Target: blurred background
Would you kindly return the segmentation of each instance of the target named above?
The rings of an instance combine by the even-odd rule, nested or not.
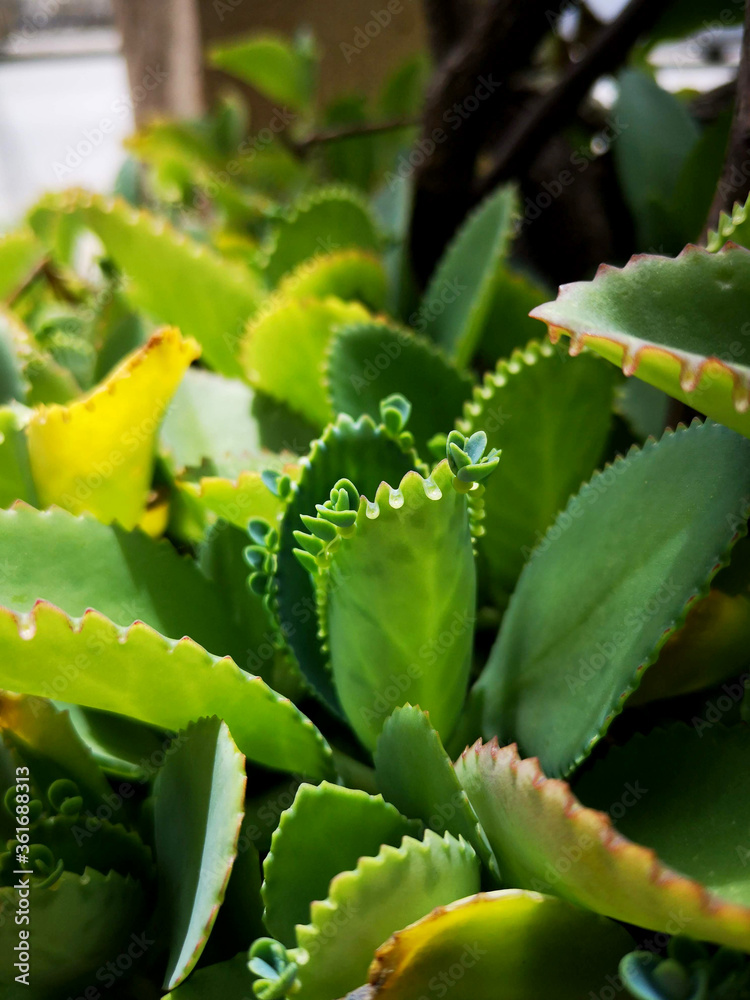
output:
[[[425,15],[417,0],[406,0],[384,39],[376,40],[347,61],[338,48],[370,15],[373,0],[291,0],[261,5],[245,0],[156,0],[0,0],[0,224],[13,222],[43,190],[79,185],[109,190],[125,157],[121,140],[155,115],[193,116],[202,113],[229,78],[205,65],[201,51],[214,41],[268,28],[289,35],[304,25],[311,27],[322,51],[335,57],[322,61],[321,98],[327,100],[353,93],[373,95],[402,60],[426,51]],[[740,29],[728,27],[702,33],[680,44],[664,45],[652,54],[662,86],[673,91],[689,88],[706,92],[731,79],[738,61]],[[64,162],[66,150],[109,117],[115,127],[89,156],[63,174],[54,164]],[[128,68],[134,88],[149,68],[169,74],[138,99],[131,98]],[[593,0],[587,6],[605,21],[613,20],[627,0]],[[563,5],[561,30],[571,30],[578,13],[573,3]],[[247,90],[257,115],[268,110],[257,93]],[[599,95],[614,101],[617,90],[606,82]]]

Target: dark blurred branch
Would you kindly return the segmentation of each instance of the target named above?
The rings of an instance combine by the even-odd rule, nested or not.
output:
[[[522,112],[505,135],[492,170],[481,186],[480,195],[485,194],[499,183],[518,175],[527,169],[551,135],[559,131],[575,113],[581,102],[599,77],[614,70],[624,61],[635,42],[655,24],[672,0],[632,0],[615,21],[601,29],[581,60],[570,65],[559,84],[536,101],[527,112]]]
[[[431,52],[436,65],[440,63],[457,43],[473,18],[474,10],[470,0],[424,0],[424,11]]]
[[[306,153],[309,148],[317,145],[386,132],[415,127],[421,123],[418,119],[395,119],[378,123],[367,123],[339,126],[317,131],[294,143],[294,149],[301,153]]]
[[[730,212],[735,202],[744,203],[750,191],[750,3],[746,3],[744,28],[740,61],[737,79],[735,104],[726,157],[713,202],[707,220],[706,229],[716,228],[721,210]]]
[[[415,190],[411,232],[412,259],[419,277],[425,280],[445,244],[470,206],[476,158],[489,128],[506,118],[508,104],[514,100],[507,83],[517,72],[527,66],[538,43],[550,28],[548,0],[487,0],[439,67],[427,94],[421,139],[418,144],[421,160],[415,172]]]

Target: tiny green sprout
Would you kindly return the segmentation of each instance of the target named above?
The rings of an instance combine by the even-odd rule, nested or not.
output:
[[[412,407],[410,402],[400,393],[395,393],[380,401],[380,414],[382,423],[393,437],[398,437],[404,429],[409,419]]]
[[[452,430],[447,437],[445,451],[451,470],[455,476],[454,487],[460,492],[469,492],[475,485],[485,481],[498,465],[500,454],[499,450],[494,448],[484,455],[487,444],[486,434],[479,430],[467,438],[457,430]]]
[[[258,978],[253,985],[253,991],[260,1000],[281,1000],[293,991],[297,974],[297,963],[291,960],[285,946],[271,938],[260,938],[250,947],[248,966],[250,972]]]
[[[64,870],[64,861],[56,860],[52,852],[45,844],[32,844],[26,856],[26,863],[36,881],[37,888],[47,888],[57,882]]]
[[[639,1000],[707,1000],[709,975],[708,963],[702,962],[687,968],[675,958],[669,957],[664,959],[650,952],[632,952],[624,957],[620,964],[620,974],[629,994]]]
[[[273,548],[277,542],[278,538],[278,532],[265,520],[261,518],[253,518],[248,523],[248,533],[255,544],[267,548]]]
[[[301,520],[306,528],[313,534],[324,542],[331,542],[337,535],[337,531],[335,525],[319,518],[308,515],[301,515]]]
[[[47,793],[49,801],[55,811],[63,815],[74,817],[79,814],[83,806],[83,800],[79,792],[78,786],[72,781],[68,779],[58,779],[50,785]]]
[[[244,557],[248,565],[255,570],[261,570],[266,568],[269,554],[265,547],[258,545],[251,545],[244,548]]]
[[[276,496],[283,500],[288,498],[291,492],[291,481],[290,477],[275,470],[267,469],[262,472],[261,478],[266,487]]]

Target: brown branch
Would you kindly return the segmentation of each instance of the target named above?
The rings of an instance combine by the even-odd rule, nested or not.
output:
[[[294,143],[294,148],[301,153],[305,153],[310,148],[317,145],[391,131],[415,127],[420,124],[419,119],[395,119],[378,123],[366,123],[337,127],[318,131]]]
[[[527,169],[548,139],[561,128],[576,111],[581,102],[598,78],[616,68],[627,56],[634,43],[655,24],[672,0],[632,0],[614,21],[601,29],[581,60],[569,67],[559,84],[536,101],[527,113],[520,114],[504,137],[493,168],[480,187],[479,196],[487,193],[499,183],[518,175]]]
[[[35,266],[24,277],[16,288],[12,291],[5,304],[11,308],[36,281],[41,275],[45,274],[50,262],[50,258],[45,256],[39,260]]]
[[[474,17],[474,8],[470,0],[423,0],[424,11],[431,53],[436,64],[440,63],[458,43]]]
[[[725,161],[708,217],[705,230],[716,227],[721,211],[730,212],[735,202],[744,203],[750,193],[750,3],[746,3],[744,28],[736,88],[735,106]]]
[[[549,0],[487,0],[462,37],[437,70],[427,94],[421,139],[417,146],[421,160],[415,172],[415,190],[411,234],[412,259],[419,277],[425,279],[444,246],[470,205],[476,157],[488,131],[507,117],[509,104],[514,100],[507,83],[516,73],[527,65],[536,46],[549,29]]]

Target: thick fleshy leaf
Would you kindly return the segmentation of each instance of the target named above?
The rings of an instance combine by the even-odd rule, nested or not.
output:
[[[369,310],[380,311],[385,307],[387,290],[385,269],[379,258],[371,253],[356,249],[350,249],[317,255],[305,261],[281,280],[277,289],[278,296],[285,300],[335,297],[344,301],[360,300]]]
[[[461,366],[467,365],[474,354],[494,295],[496,277],[511,238],[513,213],[515,209],[515,194],[511,187],[503,187],[488,197],[466,220],[446,250],[431,279],[417,314],[415,329],[428,335]]]
[[[614,108],[617,133],[612,143],[612,152],[622,190],[635,221],[638,234],[638,250],[670,243],[670,248],[678,240],[676,249],[683,245],[680,220],[670,218],[671,197],[687,157],[699,139],[699,129],[685,102],[661,87],[650,72],[629,68],[618,75],[618,98]]]
[[[324,569],[325,605],[323,627],[327,634],[335,686],[351,726],[366,748],[373,749],[384,722],[395,707],[409,701],[428,711],[434,728],[447,740],[454,729],[464,701],[471,665],[476,595],[476,578],[472,541],[472,513],[467,495],[454,489],[454,478],[446,460],[426,480],[416,471],[408,472],[395,488],[383,481],[372,500],[361,499],[352,535],[341,537],[329,567]]]
[[[651,441],[593,477],[556,520],[523,571],[476,692],[482,705],[482,730],[486,738],[497,734],[503,742],[518,740],[524,754],[538,755],[546,774],[567,774],[591,751],[668,638],[681,625],[692,602],[706,594],[712,577],[728,560],[732,544],[745,532],[750,482],[750,442],[725,427],[695,422],[690,428],[667,433],[659,443]]]
[[[194,541],[202,540],[207,529],[221,519],[245,531],[250,518],[263,518],[273,524],[283,507],[278,497],[271,493],[263,481],[261,471],[240,472],[236,481],[217,477],[204,477],[197,481],[179,481],[174,485],[178,495],[177,502],[172,511],[172,525],[180,535]],[[274,462],[263,463],[267,469],[274,466]],[[289,474],[289,466],[284,466],[282,470]]]
[[[496,881],[498,876],[496,862],[467,797],[456,777],[451,760],[444,749],[438,733],[432,727],[426,714],[418,708],[407,704],[394,710],[383,726],[374,755],[378,785],[384,796],[404,814],[422,820],[429,829],[439,833],[446,831],[457,837],[461,836],[470,844]]]
[[[282,37],[270,34],[257,34],[248,38],[215,44],[210,51],[209,58],[212,65],[249,84],[269,100],[300,110],[306,109],[312,100],[314,92],[314,79],[313,66],[309,57]]]
[[[629,700],[628,707],[658,699],[669,698],[711,687],[740,674],[750,661],[750,595],[747,591],[735,594],[726,593],[713,586],[706,598],[691,607],[683,628],[671,637],[661,651],[657,662],[645,672],[642,682]],[[739,553],[739,544],[732,565]]]
[[[255,401],[253,392],[244,382],[198,369],[188,369],[165,413],[159,434],[159,447],[173,473],[178,476],[187,469],[199,469],[216,476],[235,478],[238,470],[255,467],[263,455],[260,427],[253,411]]]
[[[302,472],[299,482],[292,484],[291,495],[280,526],[280,539],[273,584],[276,589],[270,600],[278,621],[279,630],[294,653],[303,674],[315,693],[333,710],[341,713],[340,703],[334,688],[329,666],[318,633],[315,591],[309,574],[298,562],[293,551],[298,544],[293,533],[304,528],[300,515],[315,516],[317,505],[327,501],[331,489],[342,476],[350,479],[364,495],[374,497],[381,480],[398,481],[414,464],[416,457],[388,434],[385,428],[366,416],[354,421],[346,415],[341,415],[312,446],[308,457],[301,462]]]
[[[399,848],[384,846],[376,857],[363,857],[353,871],[341,873],[332,881],[327,899],[313,904],[311,924],[296,928],[299,946],[299,1000],[325,1000],[344,995],[365,981],[369,964],[377,947],[397,930],[423,917],[434,908],[475,893],[479,887],[479,867],[473,851],[467,844],[448,835],[443,838],[428,830],[422,843],[406,836]]]
[[[197,243],[159,219],[142,210],[137,211],[120,199],[109,199],[81,191],[72,190],[63,194],[46,196],[31,213],[32,225],[49,239],[56,226],[67,221],[92,230],[102,242],[107,254],[129,279],[127,295],[137,306],[162,321],[179,327],[184,335],[193,337],[201,344],[204,359],[217,371],[233,377],[242,374],[235,353],[244,324],[255,311],[263,295],[260,280],[252,271],[220,257],[203,244]]]
[[[83,397],[65,406],[43,406],[33,411],[26,429],[30,466],[40,504],[46,506],[57,504],[75,513],[89,511],[105,522],[117,520],[126,527],[133,527],[142,515],[153,475],[153,458],[158,425],[170,400],[186,369],[199,352],[195,341],[183,340],[176,329],[166,329],[153,335],[147,344],[128,358],[99,386]]]
[[[335,331],[343,326],[367,321],[369,314],[359,303],[330,298],[321,301],[303,300],[285,300],[279,297],[274,306],[264,308],[256,320],[249,325],[242,352],[242,360],[248,379],[255,387],[284,402],[321,429],[333,416],[324,385],[324,363],[327,350]]]
[[[199,720],[178,734],[156,783],[154,815],[156,852],[161,882],[161,902],[168,929],[169,954],[164,981],[165,989],[173,989],[188,975],[200,957],[221,905],[235,858],[242,819],[246,778],[244,757],[238,750],[224,722],[215,717]]]
[[[366,202],[354,191],[343,187],[333,186],[304,194],[277,222],[274,232],[265,251],[265,273],[270,284],[274,287],[283,276],[303,263],[338,250],[356,248],[367,251],[377,251],[381,249],[382,240]]]
[[[330,403],[335,413],[343,412],[357,417],[365,412],[377,420],[381,400],[394,393],[400,393],[408,398],[413,406],[408,429],[414,434],[418,452],[427,455],[426,443],[439,432],[448,432],[471,393],[473,383],[470,377],[462,373],[429,341],[406,330],[379,320],[372,323],[345,327],[333,336],[327,358],[326,370]]]
[[[80,394],[80,387],[70,371],[60,365],[47,350],[42,349],[29,329],[24,325],[16,314],[0,305],[0,339],[4,346],[5,357],[3,364],[6,368],[4,379],[6,400],[10,392],[16,400],[22,400],[29,406],[43,403],[65,403]]]
[[[245,997],[249,1000],[252,996],[252,984],[256,978],[249,972],[247,953],[243,951],[233,959],[204,967],[194,972],[185,982],[165,996],[163,1000],[214,1000],[218,997]]]
[[[295,925],[309,922],[311,903],[326,898],[331,880],[341,872],[354,869],[361,857],[375,857],[385,843],[397,848],[406,834],[416,835],[418,824],[410,822],[381,797],[324,782],[317,786],[302,784],[298,790],[293,805],[283,813],[272,839],[270,851],[264,862],[263,896],[266,906],[264,920],[269,932],[289,947],[295,943]]]
[[[77,996],[77,988],[90,986],[97,972],[119,955],[143,956],[157,944],[147,926],[144,891],[138,882],[111,872],[105,876],[89,868],[84,875],[66,872],[49,888],[34,887],[30,889],[29,914],[34,913],[28,925],[14,923],[16,912],[21,916],[17,893],[8,888],[0,889],[0,985],[6,1000],[45,1000],[52,996]],[[19,971],[13,967],[19,953],[13,950],[20,943],[19,930],[28,930],[31,961],[27,985],[13,981]]]
[[[126,532],[117,525],[104,525],[90,516],[76,517],[56,508],[42,513],[24,505],[0,513],[0,541],[5,567],[0,579],[0,605],[18,613],[30,612],[39,598],[51,602],[73,618],[81,617],[88,608],[95,608],[118,626],[127,626],[139,619],[167,637],[176,640],[188,635],[214,654],[246,655],[246,633],[235,625],[219,594],[191,559],[180,556],[168,541],[155,542],[140,531]]]
[[[6,301],[17,291],[24,281],[44,259],[45,249],[30,229],[25,227],[5,234],[0,238],[0,301]]]
[[[522,273],[513,271],[505,265],[496,272],[492,299],[485,319],[477,355],[484,368],[493,368],[500,358],[509,358],[514,351],[524,348],[530,340],[539,338],[539,330],[529,313],[549,298],[549,289],[543,287]]]
[[[577,354],[585,345],[624,370],[743,434],[750,435],[750,370],[747,339],[750,333],[745,307],[750,289],[750,251],[730,244],[716,254],[689,244],[676,259],[639,254],[622,269],[602,265],[593,281],[562,285],[557,300],[537,307],[531,315],[547,323],[553,340],[563,333],[571,337],[570,353]]]
[[[332,767],[330,749],[316,728],[288,700],[277,695],[261,679],[245,673],[229,659],[216,659],[189,639],[171,643],[141,622],[121,630],[97,612],[88,611],[81,620],[71,620],[59,609],[40,601],[31,613],[21,616],[0,608],[0,686],[6,690],[52,698],[121,714],[174,732],[210,712],[225,720],[240,751],[252,760],[272,768],[297,772],[316,779],[328,776]]]
[[[32,777],[42,795],[46,795],[48,787],[57,780],[66,779],[75,783],[85,808],[96,810],[111,790],[103,774],[95,762],[89,749],[74,728],[68,712],[58,709],[49,702],[36,698],[20,697],[5,692],[0,695],[0,728],[7,744],[16,748],[26,765],[30,768]]]
[[[629,771],[607,761],[595,765],[591,781],[581,780],[582,801],[606,807],[619,826],[615,829],[608,815],[581,804],[565,781],[545,778],[536,759],[520,760],[514,745],[499,749],[496,742],[467,748],[455,768],[494,850],[505,879],[519,887],[554,893],[602,914],[667,934],[680,933],[747,951],[750,947],[750,909],[747,905],[749,877],[736,847],[747,829],[745,797],[735,795],[725,776],[731,773],[744,786],[748,735],[742,730],[691,733],[684,727],[669,734],[659,733],[637,740],[633,747],[611,752],[635,764]],[[619,832],[619,827],[643,838],[644,844],[635,844]],[[592,784],[599,768],[603,781]],[[713,803],[710,809],[700,806],[705,800]]]
[[[477,388],[458,426],[466,435],[481,429],[487,434],[488,445],[503,452],[497,470],[486,484],[484,532],[477,545],[485,562],[490,587],[496,601],[504,607],[515,586],[522,567],[556,515],[585,480],[591,476],[601,458],[609,433],[616,374],[597,358],[585,355],[576,365],[546,341],[540,344],[533,342],[486,375],[482,386]]]
[[[576,1000],[595,995],[616,978],[619,960],[632,946],[632,938],[619,925],[555,898],[514,888],[476,895],[442,907],[393,936],[377,950],[369,975],[372,991],[363,995],[362,1000],[411,1000],[427,994],[432,986],[436,995],[449,995],[455,1000],[538,1000],[542,997],[553,997],[557,1000]]]
[[[724,212],[720,214],[717,230],[709,232],[707,247],[709,251],[714,252],[721,250],[727,240],[746,248],[750,248],[750,195],[744,205],[735,203],[731,216]]]
[[[0,507],[7,508],[16,500],[23,500],[30,503],[38,502],[29,462],[28,445],[24,428],[30,414],[27,410],[15,406],[0,408]]]

